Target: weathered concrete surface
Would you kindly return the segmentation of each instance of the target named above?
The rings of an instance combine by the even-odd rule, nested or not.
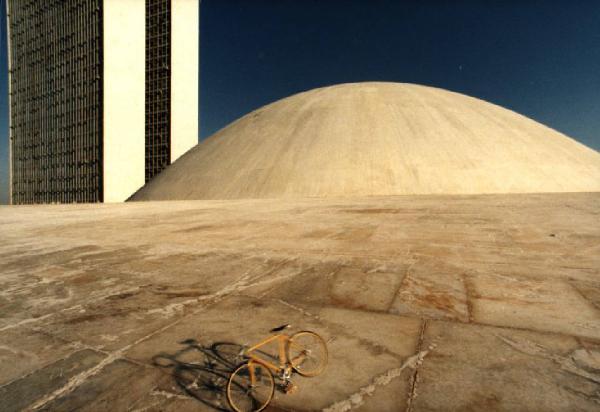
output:
[[[313,329],[328,339],[330,362],[324,374],[313,379],[295,377],[300,390],[289,396],[277,391],[271,410],[383,411],[472,410],[599,410],[600,402],[600,193],[526,195],[383,197],[335,199],[155,202],[114,205],[0,207],[0,410],[134,410],[143,411],[228,410],[222,387],[240,346],[263,338],[271,327],[290,322],[297,329]]]
[[[339,85],[312,90],[283,99],[251,112],[200,143],[171,165],[133,196],[133,200],[153,200],[283,198],[422,194],[460,194],[600,191],[600,153],[548,127],[502,107],[474,98],[437,88],[401,83],[366,82]]]

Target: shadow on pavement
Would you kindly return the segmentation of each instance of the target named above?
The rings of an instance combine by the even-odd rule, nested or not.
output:
[[[220,411],[230,411],[226,395],[226,388],[229,376],[238,365],[243,362],[243,358],[240,354],[243,349],[242,345],[229,342],[218,342],[208,346],[203,346],[193,339],[188,339],[179,343],[185,346],[180,350],[172,354],[162,353],[153,357],[153,364],[159,367],[172,369],[172,374],[178,386],[188,394],[208,406]]]
[[[218,411],[231,411],[226,394],[227,386],[230,375],[239,365],[247,361],[247,358],[242,355],[245,346],[231,342],[216,342],[209,346],[203,346],[194,339],[187,339],[178,343],[185,346],[174,354],[160,353],[152,358],[153,365],[167,369],[172,369],[171,373],[176,383],[186,394],[211,407]],[[259,350],[253,351],[260,354],[263,358],[275,362],[279,361],[275,355]],[[274,376],[276,390],[283,392],[283,384],[280,376]],[[270,405],[267,410],[274,412],[279,410]]]

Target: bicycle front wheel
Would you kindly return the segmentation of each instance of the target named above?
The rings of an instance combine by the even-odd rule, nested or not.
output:
[[[314,332],[306,331],[302,331],[293,335],[289,340],[287,346],[287,357],[293,369],[302,376],[310,377],[318,375],[325,369],[328,359],[328,352],[324,339]]]
[[[274,378],[271,371],[265,366],[255,362],[249,362],[239,366],[230,376],[227,386],[227,398],[230,405],[235,412],[255,412],[262,411],[269,403],[273,396],[275,387]]]

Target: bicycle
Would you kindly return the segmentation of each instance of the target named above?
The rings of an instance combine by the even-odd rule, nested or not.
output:
[[[269,333],[277,333],[253,346],[240,352],[240,356],[246,359],[231,373],[227,385],[227,399],[233,410],[237,412],[259,412],[266,408],[274,396],[275,386],[274,372],[283,382],[283,389],[286,394],[290,393],[297,388],[290,380],[293,370],[302,376],[312,377],[321,373],[326,366],[328,358],[327,346],[323,338],[314,332],[308,331],[301,331],[291,335],[278,333],[291,326],[286,324],[272,329]],[[274,341],[278,341],[278,357],[266,354],[258,349]],[[270,362],[257,354],[259,352],[279,361],[279,365]]]

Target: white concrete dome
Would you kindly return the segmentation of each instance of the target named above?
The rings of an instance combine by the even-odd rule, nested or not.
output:
[[[193,148],[135,194],[133,200],[275,198],[426,194],[467,194],[600,191],[600,154],[560,133],[521,115],[485,101],[441,89],[410,84],[369,82],[319,88],[289,97],[263,107],[239,119]]]

